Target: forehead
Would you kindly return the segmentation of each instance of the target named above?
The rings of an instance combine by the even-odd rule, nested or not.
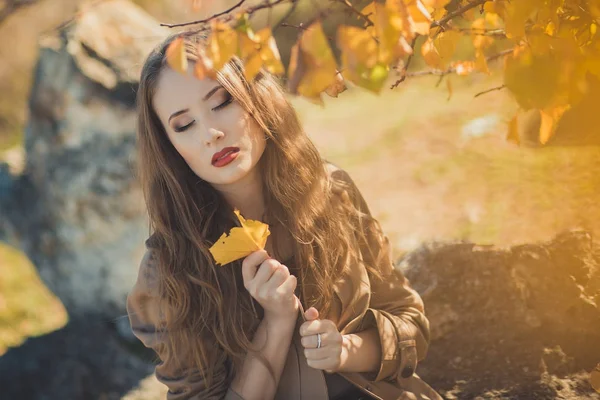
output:
[[[193,104],[198,104],[204,95],[214,87],[218,85],[217,81],[210,78],[200,79],[196,78],[193,74],[194,63],[189,63],[188,74],[183,74],[176,71],[169,67],[165,67],[160,73],[157,83],[156,90],[152,99],[154,108],[161,119],[166,120],[174,112],[188,108]]]

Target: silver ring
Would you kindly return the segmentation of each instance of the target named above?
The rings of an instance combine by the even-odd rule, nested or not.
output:
[[[321,334],[319,333],[317,333],[317,348],[321,348],[322,341],[321,338]]]

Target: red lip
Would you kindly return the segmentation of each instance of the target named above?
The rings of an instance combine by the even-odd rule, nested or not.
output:
[[[227,147],[214,154],[212,157],[211,163],[213,164],[221,157],[227,153],[231,151],[235,152],[239,151],[239,148],[235,147]]]

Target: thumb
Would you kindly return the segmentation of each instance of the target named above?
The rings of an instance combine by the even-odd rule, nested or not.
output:
[[[312,307],[310,307],[305,313],[305,317],[307,321],[310,321],[318,319],[319,315],[319,313],[316,308]]]

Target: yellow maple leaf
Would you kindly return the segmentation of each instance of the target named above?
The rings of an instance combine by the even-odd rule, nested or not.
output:
[[[246,220],[237,209],[235,213],[241,223],[241,227],[235,227],[230,230],[229,234],[223,233],[219,239],[209,249],[213,257],[218,265],[224,265],[239,259],[245,257],[255,251],[263,249],[266,244],[267,238],[270,234],[268,225],[256,220]]]
[[[174,70],[183,74],[187,73],[188,66],[188,62],[187,58],[185,54],[184,42],[182,37],[179,37],[172,42],[168,47],[166,51],[166,57],[168,65]]]

